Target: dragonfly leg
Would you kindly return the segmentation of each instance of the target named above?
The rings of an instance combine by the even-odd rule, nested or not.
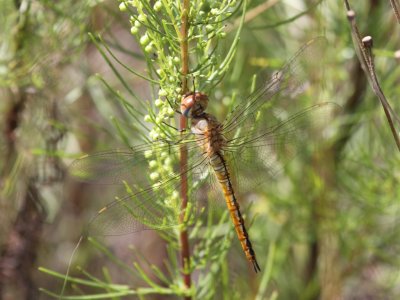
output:
[[[163,121],[162,124],[163,124],[177,131],[182,132],[183,130],[177,128]]]
[[[174,109],[175,112],[179,114],[182,114],[180,110],[176,109],[173,108],[177,106],[178,105],[173,105],[171,101],[167,96],[166,98],[167,102],[168,102],[170,107],[173,109]]]

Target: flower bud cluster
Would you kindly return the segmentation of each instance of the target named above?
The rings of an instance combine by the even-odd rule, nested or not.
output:
[[[181,50],[181,1],[165,0],[150,1],[146,0],[120,0],[119,9],[128,13],[131,26],[130,32],[136,37],[139,45],[142,49],[149,66],[149,77],[158,81],[158,94],[153,103],[153,110],[144,116],[144,121],[153,124],[149,135],[152,140],[166,139],[172,129],[164,124],[174,126],[174,118],[182,93],[181,83],[182,79],[181,71],[182,67]],[[218,68],[219,58],[213,47],[218,44],[218,40],[225,37],[223,21],[234,13],[242,1],[232,0],[217,1],[203,0],[191,1],[190,11],[188,15],[190,24],[188,36],[189,40],[190,70],[195,71],[189,75],[200,81],[207,78]],[[150,171],[149,178],[155,184],[162,181],[173,172],[173,166],[176,153],[164,153],[153,149],[152,153],[147,153]],[[167,201],[173,202],[173,197]]]
[[[148,150],[144,152],[144,157],[147,159],[149,168],[149,178],[154,184],[155,189],[159,183],[164,181],[168,179],[173,173],[173,168],[175,156],[174,157],[175,153],[170,153],[166,151],[159,151],[158,149]],[[171,207],[175,207],[176,203],[179,198],[179,194],[177,192],[173,191],[171,195],[163,200],[166,202],[170,201]]]
[[[152,139],[158,139],[164,137],[158,126],[165,122],[171,122],[174,117],[182,91],[180,85],[182,79],[180,71],[182,67],[180,48],[180,40],[181,14],[177,12],[181,10],[181,1],[165,1],[159,0],[152,2],[144,0],[120,0],[120,11],[130,11],[131,34],[135,35],[146,57],[150,58],[154,67],[152,72],[159,82],[158,98],[154,102],[156,115],[152,117],[145,115],[144,120],[156,125],[150,134]],[[191,65],[194,70],[204,65],[206,67],[197,72],[205,78],[215,70],[219,60],[213,49],[218,39],[224,38],[226,34],[222,23],[227,18],[237,9],[241,2],[236,0],[214,1],[200,0],[191,2],[191,8],[189,12],[189,43],[194,47],[189,50],[195,58]],[[171,4],[166,7],[165,2]]]

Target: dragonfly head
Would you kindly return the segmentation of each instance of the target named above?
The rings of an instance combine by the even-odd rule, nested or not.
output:
[[[206,94],[199,92],[190,92],[192,93],[185,94],[182,99],[181,104],[181,111],[183,115],[187,118],[195,117],[199,116],[204,112],[207,107],[208,103],[208,97]]]

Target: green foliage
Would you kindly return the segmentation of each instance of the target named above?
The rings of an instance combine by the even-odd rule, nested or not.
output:
[[[168,297],[175,299],[190,296],[196,299],[328,299],[398,298],[400,233],[398,200],[400,196],[398,153],[382,110],[357,64],[346,13],[342,3],[333,1],[278,2],[267,6],[265,1],[190,1],[188,42],[189,73],[186,77],[191,88],[207,93],[210,99],[210,111],[221,120],[256,87],[278,68],[303,44],[315,36],[324,35],[328,46],[312,58],[306,70],[312,83],[308,94],[292,103],[286,99],[279,100],[273,108],[285,117],[320,101],[333,101],[343,106],[343,111],[328,121],[322,137],[310,133],[289,164],[282,164],[283,171],[273,178],[267,177],[264,168],[249,161],[248,180],[253,189],[240,199],[262,272],[259,276],[252,273],[236,239],[227,211],[210,200],[197,219],[188,214],[184,224],[177,225],[180,211],[180,199],[175,185],[167,185],[158,195],[150,193],[157,205],[142,208],[157,210],[157,219],[147,220],[147,226],[156,229],[163,242],[153,243],[144,254],[135,248],[127,250],[125,257],[115,252],[122,237],[113,237],[104,241],[92,237],[78,249],[63,299],[104,299]],[[160,141],[170,143],[170,151],[155,147],[142,155],[136,176],[136,185],[125,183],[123,193],[131,195],[177,173],[178,148],[173,142],[180,137],[175,129],[182,90],[181,28],[182,1],[159,0],[109,1],[43,1],[26,1],[28,10],[17,11],[11,1],[5,1],[1,11],[0,84],[6,96],[33,86],[36,94],[24,115],[17,138],[16,158],[0,162],[2,195],[11,195],[20,184],[24,164],[21,153],[44,158],[68,158],[66,149],[46,147],[52,133],[41,128],[69,129],[68,147],[75,142],[84,153],[108,148]],[[389,6],[371,1],[353,2],[357,23],[362,33],[373,35],[376,69],[384,92],[397,113],[400,109],[397,103],[399,70],[393,54],[400,44],[399,27]],[[72,218],[67,206],[48,205],[50,215],[60,216],[57,224],[48,229],[46,241],[50,250],[43,255],[41,272],[61,282],[66,278],[63,271],[55,271],[71,252],[71,242],[60,243],[66,234],[77,235],[89,218],[85,211],[101,207],[100,201],[108,202],[120,193],[107,186],[85,191],[86,202],[77,209],[82,213]],[[189,291],[184,286],[179,255],[181,225],[189,228],[193,285]],[[75,61],[85,47],[88,57],[98,55],[105,65],[95,76],[84,58],[77,69]],[[43,109],[53,99],[57,99],[64,118],[42,121]],[[142,232],[134,234],[135,244],[145,244],[149,239]],[[58,298],[59,290],[43,288],[43,297]],[[92,110],[81,104],[74,112],[71,107],[86,96]],[[150,255],[163,247],[162,261],[155,263]],[[64,79],[76,75],[82,82],[71,84]],[[140,220],[141,211],[128,208]],[[198,187],[191,181],[191,198]],[[258,122],[272,122],[261,114]],[[58,257],[57,263],[47,262],[50,256]],[[73,196],[66,196],[67,204],[72,205]],[[100,26],[89,20],[104,19]],[[201,191],[206,196],[213,196],[213,192]],[[97,49],[90,52],[89,44]],[[89,178],[92,174],[80,173]],[[80,265],[77,275],[75,265]]]
[[[145,272],[142,265],[135,264],[136,275],[150,287],[146,289],[137,288],[125,292],[140,295],[155,294],[190,295],[205,299],[213,298],[217,290],[221,267],[225,262],[227,252],[230,248],[232,233],[226,234],[227,211],[220,218],[218,224],[214,224],[209,214],[207,226],[203,228],[202,218],[194,220],[190,217],[191,206],[187,210],[188,216],[183,226],[192,225],[190,240],[193,244],[191,268],[190,272],[199,272],[198,283],[188,291],[182,282],[181,267],[175,257],[180,250],[180,227],[172,228],[169,224],[178,224],[180,212],[180,200],[176,184],[168,184],[161,189],[157,189],[158,182],[168,182],[175,171],[174,166],[178,160],[177,147],[160,147],[158,143],[152,143],[153,147],[143,152],[143,157],[134,156],[137,161],[146,162],[142,172],[151,171],[147,176],[143,174],[143,182],[136,176],[134,186],[126,185],[126,189],[133,202],[127,204],[122,198],[119,202],[131,213],[130,218],[136,219],[148,228],[161,229],[170,228],[159,233],[168,244],[169,261],[165,263],[169,271],[167,277],[160,268],[148,262],[152,275],[157,277],[168,288],[164,288]],[[181,36],[180,27],[181,9],[179,1],[159,1],[152,5],[145,1],[123,1],[118,8],[129,13],[129,20],[132,26],[131,31],[140,45],[147,68],[145,76],[120,61],[101,36],[90,34],[91,39],[126,91],[127,95],[121,93],[102,80],[106,87],[125,108],[130,117],[145,128],[150,124],[151,130],[145,134],[152,140],[162,140],[166,143],[177,135],[174,118],[182,91],[179,83],[182,79],[181,67],[181,40],[186,37]],[[188,76],[193,79],[194,87],[209,86],[221,80],[232,61],[238,42],[239,30],[226,56],[222,57],[217,51],[219,42],[226,38],[223,30],[225,21],[240,9],[240,3],[230,1],[214,4],[199,1],[192,6],[189,15],[191,21],[188,34],[188,53],[190,57],[190,72]],[[142,105],[146,102],[137,96],[115,64],[119,65],[129,72],[150,83],[153,92],[158,94],[152,105]],[[116,119],[116,127],[122,140],[130,144],[129,134]],[[95,168],[92,173],[79,169],[73,175],[78,175],[81,180],[86,180],[96,173]],[[120,267],[122,265],[103,247],[96,247]],[[111,224],[105,219],[104,224],[117,228],[124,223],[125,219]],[[126,97],[134,97],[142,107],[134,107]],[[138,191],[142,191],[147,185],[156,191],[147,190],[143,191],[144,200],[140,195],[136,196]],[[101,289],[111,290],[107,282],[102,285],[93,285]],[[96,220],[96,225],[103,222],[101,213]],[[147,221],[141,215],[152,215]],[[68,282],[74,283],[76,279],[68,277]],[[105,297],[102,293],[91,297]],[[102,281],[89,275],[96,282]],[[114,288],[109,297],[116,294]],[[117,293],[125,293],[118,289]],[[148,111],[143,115],[143,109]],[[146,198],[148,193],[152,198]],[[137,172],[140,165],[136,165]]]
[[[182,282],[177,254],[179,250],[179,230],[171,230],[161,234],[168,244],[168,275],[149,262],[155,280],[151,279],[143,268],[135,263],[135,272],[150,288],[129,288],[129,292],[143,296],[148,294],[191,295],[199,299],[218,298],[235,299],[251,294],[257,299],[289,299],[298,298],[311,299],[327,292],[324,280],[331,279],[342,295],[351,295],[350,286],[363,284],[360,273],[370,268],[373,261],[383,268],[387,263],[398,264],[394,254],[398,248],[397,211],[394,199],[398,198],[398,176],[389,169],[399,161],[386,160],[378,166],[372,162],[385,153],[393,153],[384,141],[391,140],[386,126],[372,126],[368,120],[381,119],[371,96],[367,94],[366,101],[355,114],[345,110],[336,119],[342,125],[334,124],[331,143],[321,144],[319,153],[297,157],[278,180],[254,192],[260,198],[249,212],[256,213],[251,232],[257,253],[261,260],[263,272],[255,288],[243,282],[245,262],[239,250],[229,254],[233,234],[225,212],[216,225],[211,215],[207,221],[199,219],[190,230],[190,241],[194,248],[192,256],[193,271],[198,277],[191,291],[186,291]],[[322,56],[314,58],[324,65],[323,79],[312,73],[315,78],[314,95],[335,101],[345,106],[353,87],[342,82],[349,75],[344,63],[355,63],[348,58],[348,52],[353,53],[346,19],[341,7],[335,4],[315,2],[302,11],[285,9],[282,4],[262,13],[245,28],[239,44],[240,23],[230,22],[235,34],[226,35],[224,25],[231,16],[241,19],[237,12],[241,3],[220,2],[193,1],[189,15],[191,22],[189,33],[190,75],[196,89],[207,92],[213,99],[212,108],[220,117],[250,92],[253,78],[239,74],[251,74],[261,66],[280,67],[297,46],[322,32],[327,36],[329,45]],[[151,6],[147,1],[122,1],[119,8],[129,14],[130,31],[137,39],[143,53],[147,74],[143,76],[122,63],[132,73],[152,84],[153,105],[145,106],[145,112],[131,107],[129,99],[107,86],[137,122],[150,124],[149,140],[168,139],[174,137],[175,111],[179,106],[181,73],[180,46],[180,2],[155,1]],[[154,148],[148,162],[149,181],[157,181],[175,171],[172,167],[180,158],[172,153],[159,153]],[[372,279],[376,295],[396,285],[395,274],[389,268],[381,275],[391,277],[391,286],[380,285],[376,278]],[[303,34],[294,36],[292,32],[304,27],[299,18],[310,11],[315,14]],[[277,24],[270,33],[257,30],[266,26],[261,24],[266,19],[272,19],[267,24]],[[100,50],[103,46],[109,54],[113,53],[100,37],[92,38]],[[114,72],[130,95],[134,95],[125,79],[113,68]],[[300,98],[296,104],[301,107],[320,100]],[[345,134],[351,134],[342,149],[336,148]],[[394,80],[386,80],[386,89],[390,94],[393,89]],[[171,218],[177,219],[179,214],[179,201],[171,205],[177,209]],[[254,177],[265,178],[260,168],[254,168]],[[124,140],[129,143],[129,133],[118,127]],[[103,295],[111,298],[114,292],[123,293],[126,286]],[[288,113],[296,112],[295,107],[281,107]],[[252,2],[249,11],[260,7],[261,3]],[[109,282],[103,282],[99,289],[109,290]],[[103,56],[111,66],[112,62],[103,52]],[[276,47],[289,50],[277,53]],[[146,256],[140,256],[140,261],[146,260]],[[314,64],[308,71],[319,67]],[[114,262],[116,257],[107,255]],[[225,13],[228,7],[232,13]],[[209,214],[213,209],[204,212]]]

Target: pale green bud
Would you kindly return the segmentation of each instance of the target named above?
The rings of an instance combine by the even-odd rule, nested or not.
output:
[[[148,44],[150,40],[147,34],[147,33],[143,35],[140,39],[140,44],[144,46]]]
[[[230,105],[232,101],[230,100],[233,100],[229,97],[225,96],[224,98],[223,96],[222,103],[226,106]]]
[[[150,131],[149,135],[151,139],[156,140],[159,138],[159,133],[153,130],[151,131]]]
[[[162,6],[162,5],[161,1],[156,1],[153,7],[156,12],[157,10],[157,12],[161,10]]]
[[[164,89],[160,89],[159,94],[159,96],[166,96],[168,94]]]
[[[119,5],[119,9],[122,13],[123,12],[127,10],[126,3],[125,2],[121,2]]]
[[[160,107],[165,103],[160,99],[156,99],[155,102],[154,101],[156,107]]]
[[[169,165],[165,165],[164,164],[163,169],[165,173],[171,173],[172,171],[172,167]]]
[[[171,195],[171,198],[175,200],[177,200],[179,197],[179,193],[177,191],[173,191]]]
[[[218,15],[219,14],[219,10],[215,8],[211,9],[210,13],[213,15]]]
[[[148,53],[152,52],[153,48],[152,44],[151,43],[147,45],[144,50],[147,54]]]
[[[136,33],[137,35],[138,30],[139,29],[135,26],[132,26],[130,30],[131,34],[135,35]]]
[[[158,172],[152,172],[150,175],[150,179],[153,180],[157,180],[160,176]]]
[[[164,203],[167,207],[171,207],[172,203],[171,199],[169,198],[165,198]]]
[[[168,106],[167,111],[167,115],[172,116],[174,116],[175,112],[174,109]]]
[[[139,13],[138,19],[139,21],[144,22],[147,20],[147,15],[143,13],[141,13],[140,15]]]
[[[171,166],[172,164],[172,159],[169,157],[167,157],[164,162],[164,165],[167,166]]]
[[[156,71],[158,75],[162,76],[161,77],[165,76],[165,74],[164,70],[160,69],[157,69]]]
[[[152,150],[146,150],[144,153],[145,158],[149,158],[153,155]]]

